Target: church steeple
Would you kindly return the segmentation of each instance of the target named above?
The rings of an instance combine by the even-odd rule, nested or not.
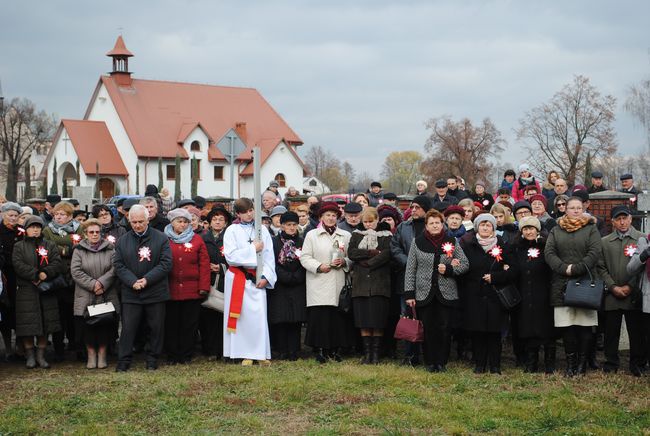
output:
[[[105,55],[113,58],[113,69],[110,75],[114,77],[119,86],[131,86],[132,83],[131,74],[128,70],[128,58],[134,56],[126,47],[121,34],[117,39],[114,48]]]

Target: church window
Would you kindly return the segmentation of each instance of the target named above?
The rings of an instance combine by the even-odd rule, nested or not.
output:
[[[275,178],[274,178],[277,183],[278,181],[279,187],[286,187],[286,179],[284,175],[285,174],[279,173],[277,174],[276,174]]]
[[[191,143],[190,148],[191,151],[201,151],[201,146],[200,142],[195,140]]]
[[[175,180],[176,165],[167,165],[166,168],[166,176],[167,180]]]

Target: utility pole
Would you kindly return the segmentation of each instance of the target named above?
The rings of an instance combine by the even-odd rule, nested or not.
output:
[[[261,152],[259,146],[254,147],[252,152],[253,156],[253,168],[254,174],[253,178],[254,188],[254,193],[255,231],[258,241],[262,241],[262,225],[263,227],[261,216],[262,209],[261,196],[261,177],[260,170]],[[263,272],[263,265],[262,250],[256,253],[257,259],[256,277],[258,282],[261,280]]]

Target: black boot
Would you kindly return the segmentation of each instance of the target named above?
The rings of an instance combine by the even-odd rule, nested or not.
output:
[[[544,356],[545,374],[553,374],[556,369],[555,365],[556,357],[556,346],[544,346]]]
[[[524,372],[527,373],[534,373],[538,371],[538,361],[539,357],[538,353],[539,351],[538,347],[527,347],[526,352],[526,360]]]
[[[587,354],[582,353],[578,353],[578,363],[576,371],[576,375],[585,375],[587,372],[588,362],[588,358]]]
[[[566,353],[566,365],[565,376],[568,377],[573,377],[577,375],[577,354],[575,353]]]
[[[372,358],[371,354],[373,342],[372,343],[373,337],[369,336],[363,336],[362,338],[362,342],[364,354],[364,356],[361,361],[362,364],[368,364],[372,363]]]
[[[382,336],[372,336],[371,349],[371,363],[374,364],[378,364],[380,360],[380,352]]]

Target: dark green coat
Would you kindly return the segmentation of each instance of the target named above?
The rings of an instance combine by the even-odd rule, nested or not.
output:
[[[568,265],[572,265],[571,277],[581,277],[587,273],[587,266],[593,275],[597,274],[596,267],[601,255],[602,246],[601,237],[594,221],[573,232],[568,232],[557,225],[549,233],[544,253],[546,261],[552,271],[552,278],[550,296],[550,306],[564,306],[564,295],[568,278],[566,272]]]
[[[392,236],[389,230],[381,230],[378,228],[377,236],[378,244],[377,249],[380,253],[372,257],[368,249],[359,249],[359,244],[362,240],[364,236],[360,231],[354,231],[350,240],[348,251],[348,256],[350,260],[354,261],[352,272],[352,297],[364,297],[377,296],[390,297],[391,293],[391,272],[389,263],[391,258],[390,247]]]
[[[44,294],[38,291],[33,282],[38,280],[39,272],[45,272],[49,281],[63,272],[63,266],[56,244],[41,237],[37,238],[26,238],[15,244],[13,252],[13,264],[17,279],[16,306],[16,336],[41,336],[61,330],[61,324],[59,318],[57,299],[55,294]],[[43,246],[48,252],[48,259],[47,263],[41,261],[37,253],[38,246]]]
[[[70,286],[68,288],[57,290],[57,296],[60,302],[64,302],[72,307],[74,298],[74,283],[71,274],[71,261],[73,252],[78,242],[73,242],[73,236],[78,238],[79,243],[83,238],[80,225],[75,233],[66,233],[62,235],[55,232],[47,225],[43,228],[42,234],[44,238],[56,244],[63,266],[63,271]]]

